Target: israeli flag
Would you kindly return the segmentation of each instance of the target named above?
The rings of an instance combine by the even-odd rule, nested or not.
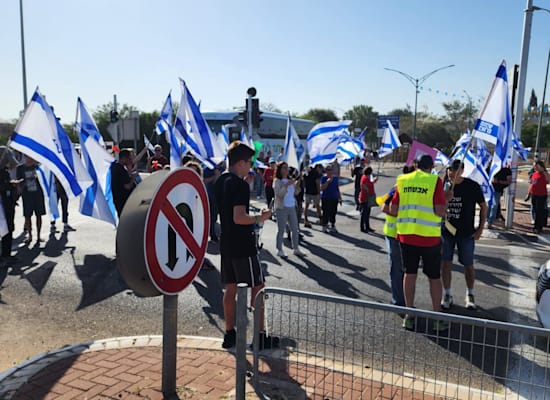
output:
[[[200,111],[193,97],[187,87],[184,81],[180,79],[183,90],[179,108],[176,117],[175,128],[181,134],[188,149],[193,154],[210,169],[212,169],[225,158],[223,152],[218,145],[217,137],[211,131]]]
[[[93,180],[92,185],[80,196],[80,210],[81,214],[104,221],[116,227],[118,222],[118,218],[111,189],[111,165],[114,161],[113,157],[106,149],[101,135],[94,121],[82,100],[78,97],[77,104],[77,113],[75,127],[78,133],[81,147],[81,158],[86,168]]]
[[[255,150],[254,142],[253,142],[252,138],[247,135],[245,130],[244,127],[241,130],[239,140],[246,145],[252,149]]]
[[[153,145],[146,135],[144,133],[144,142],[145,146],[148,150],[150,152],[154,153],[154,147]]]
[[[28,104],[22,117],[17,124],[11,138],[11,147],[32,158],[53,172],[64,188],[69,198],[75,197],[81,194],[86,188],[92,184],[92,180],[81,161],[68,136],[49,105],[37,89]]]
[[[452,151],[451,152],[451,156],[454,156],[456,151],[457,152],[461,149],[466,149],[470,143],[472,137],[470,131],[468,130],[467,132],[462,134],[455,144]]]
[[[489,94],[481,111],[479,117],[476,121],[473,133],[476,137],[491,143],[496,144],[500,137],[501,140],[509,136],[512,129],[511,122],[511,115],[508,100],[508,86],[506,68],[506,64],[503,60],[498,69]],[[508,144],[502,143],[506,146]]]
[[[345,120],[343,121],[335,121],[323,122],[315,125],[309,132],[307,139],[308,152],[310,156],[310,161],[311,165],[317,164],[319,163],[325,165],[330,163],[337,159],[337,149],[341,136],[348,134],[347,130],[352,121],[350,120]]]
[[[290,166],[299,171],[305,157],[305,149],[303,145],[300,141],[299,137],[292,123],[290,115],[288,115],[284,151],[282,159],[284,161]]]
[[[380,148],[378,151],[378,156],[381,158],[393,153],[393,150],[398,148],[402,145],[395,130],[389,119],[387,121],[387,128],[385,129]]]
[[[519,156],[523,161],[527,161],[528,159],[528,154],[531,150],[531,148],[525,148],[522,142],[517,136],[516,132],[512,132],[512,145],[513,149],[517,152]]]
[[[505,165],[511,163],[512,155],[512,121],[508,95],[508,88],[506,68],[504,60],[499,67],[494,81],[493,86],[478,120],[475,127],[482,126],[488,127],[487,121],[491,121],[493,124],[490,135],[488,135],[488,129],[483,129],[474,131],[477,137],[487,140],[495,144],[494,152],[489,174],[491,180]]]
[[[439,163],[440,164],[444,167],[448,165],[450,162],[451,161],[450,158],[445,155],[442,151],[438,150],[436,157],[434,161],[435,163]]]
[[[160,136],[165,133],[166,137],[166,141],[170,144],[170,134],[169,132],[172,128],[172,117],[173,109],[171,96],[171,92],[169,92],[159,116],[156,122],[155,127],[156,132]]]
[[[490,152],[486,146],[483,140],[476,138],[476,154],[482,167],[486,170],[488,166],[492,159],[491,153]]]
[[[227,151],[229,144],[229,139],[228,130],[226,125],[222,125],[221,130],[217,137],[219,148],[223,151],[224,155],[225,159],[227,155]]]
[[[40,164],[37,167],[37,174],[38,180],[41,186],[43,191],[45,204],[47,205],[51,221],[56,221],[60,217],[58,205],[58,200],[56,186],[55,182],[55,178],[52,172],[46,167]]]
[[[466,178],[469,178],[477,182],[480,186],[486,201],[490,207],[493,202],[494,190],[491,184],[491,180],[488,175],[485,168],[481,164],[479,158],[475,157],[471,151],[467,151],[463,159],[464,166],[464,170],[462,176]]]
[[[364,143],[356,138],[351,137],[351,135],[344,135],[340,138],[340,142],[337,146],[337,158],[338,162],[342,164],[346,164],[353,161],[357,157],[364,158],[364,152],[365,148]]]

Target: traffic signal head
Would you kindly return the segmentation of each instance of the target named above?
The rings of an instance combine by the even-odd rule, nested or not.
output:
[[[244,110],[240,112],[239,111],[238,120],[241,125],[242,126],[247,127],[248,123],[248,117],[247,110]]]
[[[263,121],[263,118],[261,118],[262,113],[259,108],[259,99],[253,97],[252,102],[252,122],[253,128],[259,129],[261,121]]]
[[[119,118],[119,115],[117,111],[113,110],[110,113],[110,117],[111,123],[114,123],[118,122]]]

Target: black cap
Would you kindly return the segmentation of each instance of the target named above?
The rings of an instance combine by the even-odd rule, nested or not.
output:
[[[418,158],[417,163],[418,168],[421,169],[425,170],[433,168],[434,164],[433,159],[430,155],[426,154],[424,154]]]
[[[449,164],[449,169],[456,171],[464,167],[464,164],[458,159],[454,159],[450,165]]]

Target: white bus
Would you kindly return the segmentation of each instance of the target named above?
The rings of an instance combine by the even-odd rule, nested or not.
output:
[[[253,138],[262,142],[263,146],[262,150],[266,153],[270,150],[275,157],[279,153],[280,147],[284,146],[284,141],[286,136],[287,122],[287,114],[271,112],[262,112],[262,121],[259,128],[254,130]],[[229,134],[230,142],[239,139],[242,127],[238,120],[240,110],[235,111],[213,112],[202,112],[203,116],[213,132],[219,133],[223,125],[230,125]],[[307,148],[306,138],[309,132],[315,124],[312,120],[296,118],[292,117],[292,123],[304,146]]]

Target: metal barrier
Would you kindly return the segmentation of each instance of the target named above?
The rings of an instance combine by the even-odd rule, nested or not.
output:
[[[267,288],[256,297],[254,321],[254,334],[257,341],[260,324],[260,301],[264,301],[266,329],[269,335],[280,336],[281,344],[278,350],[254,350],[253,380],[256,389],[261,391],[263,383],[276,381],[280,386],[299,387],[309,399],[441,399],[550,399],[550,330],[539,328],[400,307],[378,303],[276,288]],[[403,312],[415,317],[415,331],[407,331],[401,327]],[[446,321],[450,326],[445,332],[433,330],[435,321]]]

